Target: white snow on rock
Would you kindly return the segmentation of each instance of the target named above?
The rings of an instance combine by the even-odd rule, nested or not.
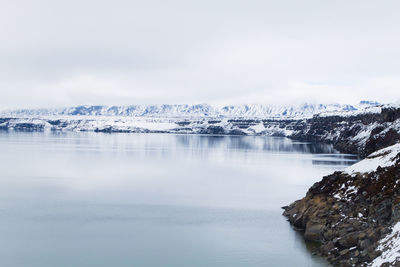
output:
[[[119,119],[103,117],[101,119],[93,118],[93,120],[87,121],[86,126],[87,130],[96,129],[101,129],[109,127],[113,127],[122,130],[128,130],[133,128],[137,128],[151,130],[156,131],[156,130],[160,131],[173,129],[177,125],[172,122],[153,119],[154,120],[148,119],[135,119],[117,118]]]
[[[375,171],[379,166],[383,168],[388,167],[394,164],[397,157],[400,152],[400,144],[395,144],[395,145],[379,150],[369,155],[368,157],[361,161],[345,169],[344,173],[345,172],[349,174],[362,173],[369,173]]]
[[[62,108],[24,109],[0,111],[1,116],[25,117],[28,116],[117,116],[138,117],[189,118],[220,117],[231,118],[275,118],[279,119],[296,118],[310,118],[314,115],[322,113],[332,113],[344,114],[357,111],[361,112],[369,107],[378,105],[380,103],[368,101],[361,101],[359,105],[335,104],[317,104],[305,103],[297,105],[267,105],[255,104],[247,105],[213,106],[206,104],[189,105],[185,104],[173,105],[168,104],[158,105],[140,105],[118,106],[105,106],[101,105],[91,106],[81,106]]]
[[[356,108],[356,106],[354,110],[348,110],[344,112],[339,110],[327,111],[322,112],[317,116],[323,117],[334,116],[338,116],[347,117],[354,116],[362,114],[367,114],[380,113],[382,110],[383,105],[380,106],[363,106]]]
[[[266,129],[263,122],[260,122],[259,124],[252,126],[251,126],[248,128],[254,130],[255,133],[260,133],[266,130]]]
[[[1,123],[0,122],[0,127],[4,127],[6,124],[8,129],[13,129],[19,127],[24,127],[24,124],[29,124],[34,126],[43,128],[43,130],[60,130],[83,131],[92,131],[106,129],[111,127],[120,131],[136,131],[140,130],[161,131],[167,131],[177,127],[177,124],[173,121],[165,119],[147,118],[110,117],[98,116],[63,116],[59,117],[27,118],[14,119]],[[57,126],[49,123],[53,121],[57,121],[61,124],[65,124],[65,128],[57,128]]]
[[[400,260],[400,221],[393,226],[392,233],[389,234],[381,240],[379,242],[378,250],[382,251],[382,254],[378,257],[374,259],[370,266],[373,267],[378,267],[387,262],[388,263],[392,263]]]

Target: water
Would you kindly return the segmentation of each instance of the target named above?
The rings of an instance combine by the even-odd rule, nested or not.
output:
[[[0,132],[0,265],[9,267],[20,266],[40,267],[89,266],[269,266],[328,266],[324,260],[312,256],[299,234],[292,230],[281,213],[281,207],[303,196],[309,187],[323,176],[355,162],[355,157],[336,153],[330,146],[295,142],[285,138],[142,134],[58,133],[26,133]]]

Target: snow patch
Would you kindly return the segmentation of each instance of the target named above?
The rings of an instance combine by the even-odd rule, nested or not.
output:
[[[357,173],[369,173],[375,171],[379,166],[383,168],[388,167],[394,164],[397,156],[400,152],[400,144],[395,144],[395,145],[379,150],[371,154],[365,159],[347,168],[346,168],[344,172],[351,175]]]
[[[79,106],[63,108],[44,109],[28,109],[8,110],[0,111],[1,116],[25,117],[28,116],[58,116],[62,115],[71,116],[116,116],[139,117],[159,117],[180,118],[184,117],[199,118],[211,117],[240,118],[272,118],[281,119],[294,118],[298,119],[303,118],[310,118],[317,114],[322,113],[332,114],[333,113],[344,114],[357,111],[363,112],[366,107],[377,104],[375,102],[365,102],[362,106],[357,106],[342,104],[316,104],[306,103],[298,105],[265,105],[257,104],[247,105],[213,106],[206,104],[200,104],[190,105],[186,104],[172,105],[168,104],[158,105],[140,105],[118,106],[105,106],[101,105],[89,106]]]
[[[400,259],[400,222],[397,222],[392,229],[392,233],[383,238],[379,243],[378,250],[382,251],[382,254],[373,261],[370,266],[373,267],[378,267],[387,262],[390,263],[395,262],[395,261]]]
[[[264,124],[265,123],[261,122],[258,124],[250,127],[248,128],[254,130],[255,133],[260,133],[264,131],[265,131],[266,127],[265,129]]]

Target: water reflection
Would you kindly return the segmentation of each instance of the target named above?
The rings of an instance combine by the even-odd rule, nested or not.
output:
[[[301,142],[294,141],[286,138],[274,137],[246,136],[207,136],[185,135],[175,135],[178,144],[187,147],[198,149],[198,148],[238,150],[243,151],[254,151],[261,150],[270,153],[293,153],[318,154],[319,159],[314,161],[315,165],[335,162],[335,165],[339,161],[344,164],[351,164],[354,162],[359,160],[356,155],[351,155],[341,154],[334,149],[332,145],[328,144]],[[327,162],[323,159],[327,157]]]
[[[335,170],[339,170],[357,160],[354,156],[339,154],[329,145],[302,143],[283,138],[244,136],[211,136],[144,134],[55,133],[0,133],[0,161],[2,165],[0,176],[0,236],[0,257],[4,266],[236,266],[326,266],[325,262],[311,256],[303,242],[290,227],[281,215],[280,207],[303,196],[309,187],[323,176]]]

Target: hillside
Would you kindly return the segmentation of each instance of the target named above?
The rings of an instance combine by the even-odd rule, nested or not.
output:
[[[174,118],[203,118],[207,117],[242,118],[294,118],[298,119],[303,118],[309,118],[316,114],[323,113],[340,113],[352,111],[359,111],[372,106],[376,106],[380,103],[367,101],[361,101],[358,105],[336,104],[314,104],[306,103],[298,105],[261,105],[257,104],[249,105],[232,105],[219,107],[206,104],[189,105],[185,104],[177,105],[141,105],[119,106],[104,106],[100,105],[90,106],[81,106],[53,109],[23,109],[0,111],[1,116],[21,117],[44,116],[111,116],[134,117],[151,117]]]
[[[361,161],[341,172],[336,172],[325,177],[310,188],[305,197],[284,208],[284,214],[293,226],[304,231],[304,236],[307,240],[320,242],[321,246],[315,251],[325,257],[336,266],[368,266],[371,262],[373,266],[382,266],[382,264],[394,264],[400,262],[399,230],[400,212],[400,143],[395,145],[379,150]]]

